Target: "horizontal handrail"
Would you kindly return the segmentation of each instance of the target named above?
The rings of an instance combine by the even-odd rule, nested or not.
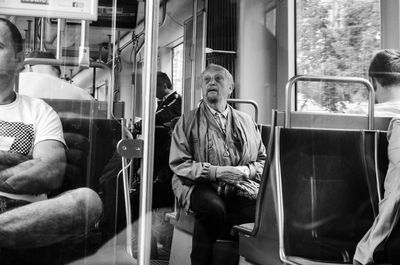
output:
[[[259,108],[257,102],[253,100],[239,99],[227,99],[227,102],[230,103],[238,103],[249,104],[253,106],[255,110],[255,121],[258,125],[258,116]]]
[[[369,99],[368,102],[368,129],[373,130],[374,114],[375,93],[373,87],[369,81],[363,78],[355,77],[347,77],[325,76],[301,75],[292,77],[287,83],[286,86],[285,109],[285,127],[289,128],[291,126],[292,96],[292,89],[294,88],[294,84],[300,81],[323,82],[331,82],[354,83],[358,83],[364,85],[368,90]]]

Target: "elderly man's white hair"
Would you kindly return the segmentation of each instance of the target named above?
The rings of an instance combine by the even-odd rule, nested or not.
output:
[[[229,82],[232,86],[233,88],[234,81],[233,83],[233,78],[231,74],[227,69],[220,65],[214,64],[209,64],[203,72],[201,73],[200,78],[203,79],[204,75],[206,72],[215,71],[222,71],[225,75],[225,76]]]

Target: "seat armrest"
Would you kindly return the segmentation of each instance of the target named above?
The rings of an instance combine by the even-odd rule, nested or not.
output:
[[[231,232],[232,235],[236,235],[237,233],[242,234],[249,236],[255,236],[254,223],[244,223],[246,224],[237,225],[233,226]]]

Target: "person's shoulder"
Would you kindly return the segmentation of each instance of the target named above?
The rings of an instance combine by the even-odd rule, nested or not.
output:
[[[248,114],[244,112],[237,110],[231,107],[231,110],[233,114],[239,117],[244,120],[249,121],[253,121],[252,117]]]
[[[20,100],[23,104],[40,105],[49,105],[42,99],[30,96],[23,94],[18,94],[18,96]]]
[[[182,99],[182,96],[178,93],[175,91],[174,95],[173,95],[175,99]]]
[[[198,108],[195,108],[195,109],[187,111],[188,112],[183,113],[181,117],[182,117],[182,119],[188,120],[192,120],[195,115],[196,117],[196,114],[198,110]]]
[[[182,96],[178,93],[175,91],[173,92],[169,95],[167,100],[165,101],[174,102],[181,102],[182,100]]]
[[[400,102],[383,102],[385,103],[381,103],[375,104],[375,116],[386,117],[399,117],[400,115]]]
[[[22,94],[18,94],[19,99],[21,104],[26,106],[34,111],[40,111],[45,109],[49,109],[53,110],[53,108],[47,103],[42,99],[33,97],[26,95]]]

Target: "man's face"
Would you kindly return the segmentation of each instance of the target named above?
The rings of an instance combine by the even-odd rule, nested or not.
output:
[[[10,88],[10,85],[13,81],[18,65],[21,61],[22,52],[18,54],[15,54],[13,41],[12,40],[11,34],[8,28],[4,22],[0,22],[0,90],[7,89],[5,88]]]
[[[231,83],[226,76],[224,71],[217,69],[209,69],[203,74],[201,82],[203,97],[209,104],[215,104],[220,103],[228,98],[232,92],[233,88]]]

